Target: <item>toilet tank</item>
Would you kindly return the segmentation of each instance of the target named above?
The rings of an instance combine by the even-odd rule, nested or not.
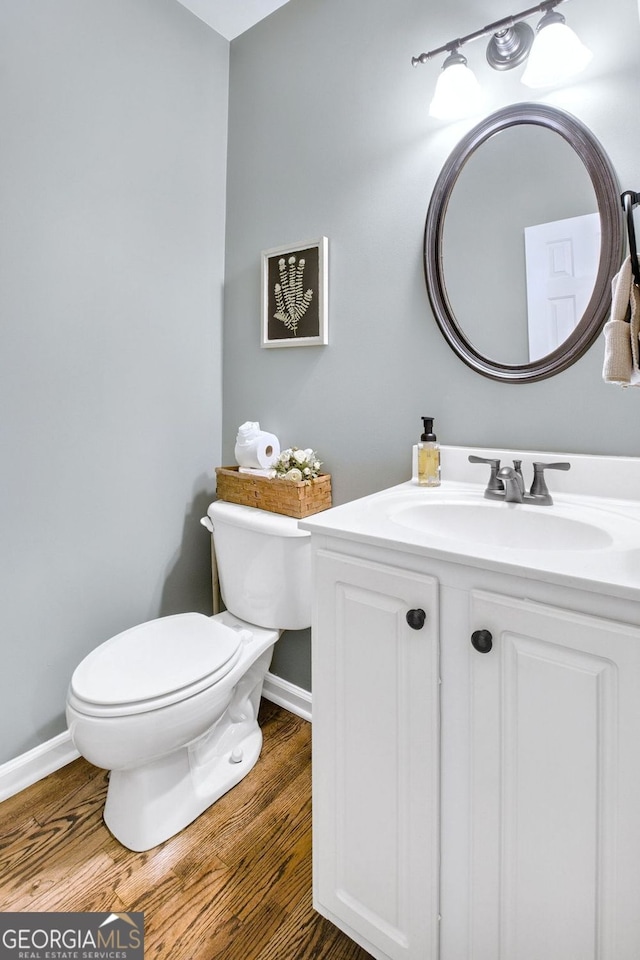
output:
[[[207,510],[211,524],[222,597],[227,610],[241,619],[258,626],[277,629],[301,629],[311,625],[311,556],[310,533],[298,529],[297,520],[251,507],[216,500]]]

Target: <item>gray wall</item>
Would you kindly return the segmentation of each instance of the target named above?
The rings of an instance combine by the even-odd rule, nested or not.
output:
[[[4,0],[0,5],[0,380],[0,532],[0,631],[2,655],[0,710],[0,763],[65,730],[64,695],[73,668],[92,647],[116,632],[150,617],[192,609],[210,612],[209,541],[198,521],[214,490],[210,468],[220,460],[221,402],[221,330],[229,44],[173,0]]]
[[[479,119],[449,124],[430,119],[426,112],[441,63],[411,69],[410,57],[515,11],[501,0],[455,0],[437,5],[416,0],[293,0],[231,45],[231,53],[224,354],[224,460],[231,462],[236,427],[246,419],[257,419],[286,445],[315,446],[333,475],[336,502],[342,502],[409,478],[411,445],[419,436],[421,414],[433,415],[441,442],[611,454],[640,455],[640,393],[607,386],[601,381],[602,345],[595,345],[578,363],[555,378],[530,385],[503,385],[478,376],[454,356],[439,332],[427,302],[421,256],[424,221],[430,194],[442,164],[458,140]],[[487,92],[486,113],[518,101],[540,99],[572,113],[590,127],[609,153],[624,189],[640,189],[640,125],[633,118],[640,83],[640,25],[636,0],[613,0],[604,10],[599,0],[581,0],[562,11],[595,56],[587,72],[566,87],[535,92],[519,84],[520,70],[500,74],[487,68],[481,40],[465,50]],[[260,350],[260,250],[325,234],[330,242],[330,346]],[[290,646],[276,667],[284,676],[299,674],[301,660],[308,664],[308,639]]]
[[[553,380],[515,388],[473,375],[447,348],[430,314],[421,264],[422,231],[430,194],[443,161],[473,120],[445,125],[426,116],[439,64],[410,69],[411,56],[509,13],[502,0],[454,0],[439,7],[412,0],[293,0],[232,44],[229,82],[227,43],[174,0],[5,0],[0,6],[0,440],[3,460],[0,487],[0,628],[3,662],[0,708],[0,763],[64,730],[63,705],[69,675],[83,655],[106,637],[148,617],[210,607],[208,539],[197,522],[214,490],[213,465],[232,461],[236,426],[257,418],[285,444],[317,447],[333,477],[337,503],[406,479],[422,413],[434,416],[441,441],[638,455],[637,393],[602,385],[600,346]],[[638,88],[640,30],[635,0],[612,0],[604,14],[597,0],[568,5],[567,17],[595,53],[594,65],[571,85],[539,96],[588,123],[610,154],[624,188],[640,189],[640,126],[632,120]],[[324,235],[330,238],[330,346],[323,348],[260,350],[260,250]],[[488,92],[487,111],[535,96],[510,75],[488,71],[481,41],[467,49]],[[309,685],[309,637],[305,632],[285,635],[276,652],[274,671],[302,685]],[[230,87],[224,342],[224,432],[221,438],[221,329],[228,83]]]

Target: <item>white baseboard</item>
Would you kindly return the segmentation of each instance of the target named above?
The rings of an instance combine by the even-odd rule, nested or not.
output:
[[[0,766],[0,801],[5,800],[78,758],[79,754],[72,744],[69,732],[65,732]]]
[[[0,766],[0,802],[16,794],[81,756],[71,742],[69,731],[65,732]],[[269,672],[265,676],[263,696],[305,720],[311,721],[311,693]]]
[[[312,697],[311,693],[267,671],[264,683],[263,696],[270,701],[286,709],[290,712],[308,721],[312,720]]]

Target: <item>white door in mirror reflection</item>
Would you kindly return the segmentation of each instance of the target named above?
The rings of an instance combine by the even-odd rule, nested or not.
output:
[[[534,361],[551,353],[567,339],[583,315],[593,291],[600,255],[600,218],[598,213],[594,213],[524,228],[525,244],[529,353],[529,360]]]

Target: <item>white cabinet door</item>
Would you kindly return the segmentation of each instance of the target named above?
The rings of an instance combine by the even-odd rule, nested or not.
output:
[[[640,949],[640,628],[493,594],[473,592],[471,630],[489,630],[494,647],[486,654],[469,647],[471,670],[471,779],[470,960],[639,960]]]
[[[438,953],[438,838],[439,775],[438,644],[438,588],[436,579],[320,549],[316,555],[316,588],[313,640],[313,760],[314,906],[373,955],[384,960],[436,960]],[[421,628],[419,614],[413,614],[413,629],[407,621],[407,612],[422,610],[426,616]]]

